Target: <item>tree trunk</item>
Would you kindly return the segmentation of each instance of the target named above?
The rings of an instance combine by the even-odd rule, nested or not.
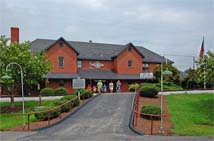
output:
[[[10,106],[11,111],[15,110],[14,109],[14,95],[12,93],[10,96],[11,101]]]
[[[40,94],[39,95],[39,104],[41,105],[42,98]]]

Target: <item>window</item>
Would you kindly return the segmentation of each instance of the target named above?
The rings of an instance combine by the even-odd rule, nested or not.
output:
[[[64,45],[64,44],[61,40],[59,43],[60,48],[61,47],[65,46]]]
[[[143,63],[143,69],[144,71],[149,70],[149,64],[147,63]]]
[[[132,60],[128,60],[128,67],[131,68],[132,66]]]
[[[77,66],[78,68],[82,68],[82,62],[83,61],[79,60],[78,60],[77,64],[78,62]]]
[[[59,79],[58,84],[60,87],[64,87],[64,80],[60,80]]]
[[[64,57],[58,57],[58,63],[59,67],[64,67]]]
[[[128,47],[128,51],[131,52],[132,48],[130,47]]]

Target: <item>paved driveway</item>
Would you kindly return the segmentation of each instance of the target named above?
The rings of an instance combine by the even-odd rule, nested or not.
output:
[[[15,138],[20,141],[20,140],[29,141],[47,140],[51,141],[56,140],[91,140],[95,141],[112,140],[124,140],[128,141],[134,140],[145,141],[160,141],[183,140],[192,140],[196,141],[207,140],[211,140],[214,138],[206,137],[191,137],[183,136],[185,137],[173,136],[141,136],[137,135],[130,130],[128,126],[131,110],[131,105],[133,94],[104,94],[97,97],[86,105],[76,113],[71,116],[59,124],[46,129],[41,130],[36,132],[28,132],[28,135],[22,135],[18,134],[17,138],[12,136],[17,133],[11,132],[1,132],[1,140],[8,139],[11,137],[11,140]]]
[[[131,110],[131,105],[133,94],[104,94],[99,96],[93,100],[85,106],[79,111],[61,123],[50,128],[39,131],[38,133],[26,138],[20,139],[23,140],[79,140],[94,139],[98,140],[109,139],[110,136],[113,140],[115,139],[124,138],[124,139],[129,137],[135,135],[128,127]]]

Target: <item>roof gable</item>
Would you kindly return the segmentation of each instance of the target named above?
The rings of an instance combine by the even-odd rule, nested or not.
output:
[[[77,54],[78,56],[79,54],[79,52],[70,44],[62,37],[60,37],[60,38],[48,46],[47,47],[45,50],[47,50],[52,47],[57,43],[60,41],[63,41],[66,45],[74,50]]]
[[[122,50],[113,56],[112,57],[112,58],[116,58],[118,56],[125,50],[129,47],[131,47],[135,49],[142,57],[143,59],[144,57],[144,55],[132,44],[134,43],[128,42],[130,43],[126,44]]]

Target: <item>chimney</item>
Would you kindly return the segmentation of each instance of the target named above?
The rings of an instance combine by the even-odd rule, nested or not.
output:
[[[11,27],[11,43],[19,43],[19,28],[17,27]]]

